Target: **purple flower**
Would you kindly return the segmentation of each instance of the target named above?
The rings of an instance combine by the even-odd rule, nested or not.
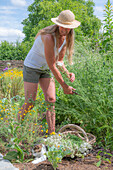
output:
[[[7,67],[2,70],[3,71],[9,70],[8,69],[8,67]]]

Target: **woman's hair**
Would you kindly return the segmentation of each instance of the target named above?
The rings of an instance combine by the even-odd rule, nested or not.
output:
[[[41,35],[50,34],[55,34],[56,36],[56,44],[57,52],[56,61],[58,61],[59,57],[58,49],[59,47],[59,29],[57,25],[52,25],[47,27],[46,27],[40,30],[36,36],[35,39],[41,34]],[[69,63],[70,64],[72,64],[72,57],[74,49],[74,31],[72,28],[69,33],[68,35],[67,33],[66,40],[66,51]]]

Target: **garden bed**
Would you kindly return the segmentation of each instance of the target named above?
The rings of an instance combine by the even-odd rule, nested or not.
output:
[[[113,159],[109,160],[112,162],[110,163],[109,163],[105,161],[101,164],[99,168],[97,168],[96,163],[100,161],[99,160],[104,158],[106,158],[110,159],[110,156],[108,155],[104,155],[104,151],[103,148],[95,147],[94,147],[91,153],[84,158],[85,159],[77,158],[76,157],[72,159],[70,158],[64,158],[60,164],[59,164],[57,169],[62,170],[86,170],[84,169],[90,170],[94,170],[101,169],[106,170],[104,169],[112,170],[113,168]],[[21,170],[53,170],[53,168],[50,163],[50,162],[46,160],[38,164],[33,164],[32,162],[26,163],[13,163],[13,165]],[[22,68],[23,66],[23,61],[17,60],[10,60],[5,61],[0,61],[0,71],[7,67],[7,62],[11,63],[11,67],[14,68]],[[100,159],[98,159],[97,160],[97,156],[99,152],[99,151],[103,151],[100,154]],[[113,152],[107,151],[105,152],[110,153],[113,155]]]

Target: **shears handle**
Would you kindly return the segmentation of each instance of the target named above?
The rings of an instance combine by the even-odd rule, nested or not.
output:
[[[81,96],[81,95],[74,91],[71,91],[77,95]]]

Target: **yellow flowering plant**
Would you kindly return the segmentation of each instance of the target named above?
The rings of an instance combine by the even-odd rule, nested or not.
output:
[[[22,95],[23,93],[23,86],[24,88],[23,84],[24,86],[23,81],[23,77],[22,70],[16,68],[12,69],[8,69],[0,74],[0,90],[3,97],[7,97],[9,93],[11,97],[13,97],[17,95]]]

